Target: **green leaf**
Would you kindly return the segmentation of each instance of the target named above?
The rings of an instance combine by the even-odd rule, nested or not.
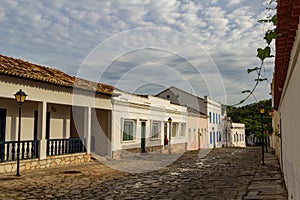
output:
[[[270,44],[274,38],[274,41],[277,37],[277,34],[275,30],[269,30],[265,33],[265,37],[264,38],[268,44],[269,46]]]
[[[268,46],[263,49],[259,48],[257,50],[258,54],[257,52],[257,57],[261,59],[262,61],[266,58],[269,57],[273,57],[271,54],[270,56],[271,52],[271,48]]]
[[[247,73],[249,74],[254,71],[261,69],[257,67],[254,68],[250,69],[247,69]]]
[[[240,93],[251,93],[251,91],[249,90],[245,90]]]
[[[271,19],[272,22],[275,27],[277,23],[277,15],[274,15]]]
[[[255,79],[255,81],[259,81],[260,82],[268,80],[267,78],[258,78],[260,79]]]

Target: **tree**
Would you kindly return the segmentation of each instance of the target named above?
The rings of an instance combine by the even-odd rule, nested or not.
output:
[[[232,118],[231,119],[232,122],[240,123],[244,123],[245,125],[246,131],[246,135],[255,134],[259,137],[261,137],[262,122],[261,121],[261,115],[259,111],[259,107],[260,105],[264,105],[265,109],[265,111],[263,123],[265,127],[263,128],[271,133],[272,131],[272,122],[271,124],[272,118],[268,115],[268,111],[272,110],[271,99],[267,100],[264,100],[257,103],[250,104],[242,107],[238,107],[228,106],[227,109],[227,115]]]

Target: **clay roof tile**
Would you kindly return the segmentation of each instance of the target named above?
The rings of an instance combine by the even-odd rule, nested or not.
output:
[[[66,87],[74,87],[82,89],[110,95],[112,94],[114,87],[104,84],[94,82],[71,76],[59,70],[35,64],[30,63],[26,61],[6,56],[0,54],[0,74],[20,78],[36,81],[42,82],[55,85]]]

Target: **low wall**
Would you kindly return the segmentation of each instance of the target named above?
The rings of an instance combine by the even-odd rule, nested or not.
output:
[[[171,147],[171,151],[174,152],[183,152],[187,151],[187,143],[179,143],[175,144],[172,144]]]
[[[112,158],[119,158],[129,156],[133,154],[136,154],[141,153],[141,148],[128,148],[130,149],[126,149],[120,150],[112,151]],[[157,145],[159,146],[152,146],[146,147],[146,152],[160,151],[163,147],[162,145]]]
[[[129,148],[131,149],[127,149],[112,151],[112,158],[118,159],[116,158],[126,157],[134,154],[138,154],[141,153],[141,148]],[[177,144],[172,144],[172,151],[175,152],[183,152],[187,150],[187,143],[179,143]],[[163,153],[164,147],[163,145],[157,145],[159,146],[154,146],[146,147],[146,152],[150,152],[159,151]]]
[[[21,160],[20,163],[20,172],[24,171],[28,171],[30,170],[47,168],[57,166],[63,166],[71,164],[77,164],[86,162],[90,162],[90,154],[83,153],[79,153],[77,154],[73,154],[54,156],[50,156],[45,159],[41,160],[37,159],[25,160]],[[0,174],[16,172],[17,165],[15,160],[14,162],[6,162],[0,163]]]

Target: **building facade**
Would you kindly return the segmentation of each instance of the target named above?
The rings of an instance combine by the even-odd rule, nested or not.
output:
[[[208,142],[208,147],[211,148],[218,148],[223,146],[223,129],[224,125],[222,122],[222,107],[221,103],[215,101],[210,98],[211,97],[205,96],[205,98],[204,96],[205,104],[208,116]]]
[[[186,107],[173,104],[168,100],[163,99],[151,96],[144,96],[127,93],[120,90],[113,91],[119,96],[113,97],[112,124],[112,130],[113,134],[112,143],[112,154],[115,159],[125,154],[158,151],[162,151],[164,148],[164,138],[167,137],[173,151],[183,151],[187,150],[188,143],[187,126],[187,109]],[[172,120],[171,124],[167,121],[170,117]]]
[[[277,34],[276,43],[275,69],[273,79],[273,85],[272,90],[274,111],[273,112],[273,132],[271,136],[271,144],[276,150],[278,155],[280,155],[280,161],[286,185],[288,191],[289,199],[300,199],[300,158],[299,154],[300,150],[300,135],[299,133],[300,125],[298,121],[300,110],[300,94],[299,90],[300,82],[300,61],[299,57],[300,35],[299,31],[300,29],[299,19],[300,13],[300,1],[296,0],[290,1],[278,0],[277,5],[277,25],[276,30]]]
[[[224,124],[222,118],[224,118],[226,114],[222,113],[222,107],[221,103],[217,102],[206,96],[203,98],[190,94],[182,90],[172,86],[156,95],[156,96],[161,98],[168,99],[172,102],[176,104],[186,106],[192,110],[197,112],[202,115],[202,119],[203,125],[200,125],[200,129],[198,128],[199,133],[200,137],[200,147],[205,148],[215,148],[222,147],[223,141],[223,128]],[[196,127],[195,129],[191,128],[191,135],[193,132],[193,130],[197,131]]]
[[[14,94],[21,89],[28,95],[22,106],[20,137],[20,157],[21,161],[20,166],[21,171],[39,168],[83,162],[89,161],[91,148],[91,136],[95,128],[96,124],[92,122],[92,118],[95,114],[95,112],[102,111],[103,115],[96,120],[103,122],[103,116],[112,110],[111,98],[113,87],[87,81],[70,76],[58,70],[53,69],[33,64],[20,60],[0,55],[0,128],[0,173],[12,172],[16,170],[17,146],[19,123],[19,115],[18,106],[14,98]],[[91,104],[86,102],[94,102]]]
[[[202,114],[195,110],[190,108],[187,108],[188,113],[187,118],[187,129],[188,141],[187,150],[191,150],[206,149],[208,148],[207,133],[208,127],[207,120],[207,116],[203,114]]]
[[[231,123],[230,131],[231,137],[230,136],[231,143],[230,141],[230,146],[235,147],[246,147],[246,143],[245,128],[245,124],[239,123]]]

